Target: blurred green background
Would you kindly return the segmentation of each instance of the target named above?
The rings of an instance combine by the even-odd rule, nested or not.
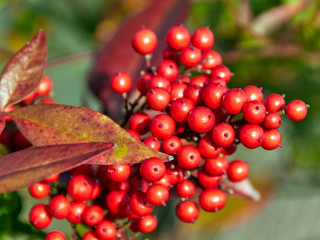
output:
[[[320,13],[320,0],[192,0],[185,24],[192,33],[197,27],[209,26],[215,34],[215,44],[214,49],[221,53],[224,62],[235,75],[230,83],[230,87],[243,87],[251,83],[263,87],[264,94],[275,93],[286,94],[285,100],[289,102],[299,98],[311,106],[305,120],[294,123],[285,117],[280,131],[283,137],[282,148],[272,151],[267,151],[262,149],[252,150],[241,148],[230,159],[240,158],[249,161],[251,171],[250,178],[254,186],[261,192],[262,200],[256,203],[246,200],[230,197],[225,209],[218,213],[202,213],[200,218],[195,225],[180,223],[174,215],[175,201],[170,202],[165,212],[160,207],[157,211],[160,220],[158,230],[149,237],[153,239],[203,239],[232,240],[236,239],[313,240],[320,239],[320,113]],[[93,63],[94,53],[99,50],[118,28],[124,19],[142,8],[149,1],[145,0],[57,0],[53,1],[35,0],[0,0],[0,68],[2,69],[13,54],[34,36],[41,27],[46,32],[48,45],[48,63],[46,72],[54,81],[54,96],[58,103],[79,106],[83,105],[100,111],[100,104],[87,87],[87,75]],[[0,239],[30,239],[43,238],[40,232],[26,224],[28,211],[34,202],[25,189],[15,193],[0,195]],[[46,231],[57,228],[70,234],[70,229],[65,227],[65,221],[57,220]],[[189,4],[185,1],[180,4]]]

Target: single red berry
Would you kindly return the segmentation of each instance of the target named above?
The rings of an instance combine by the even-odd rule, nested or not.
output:
[[[211,49],[214,43],[214,36],[211,30],[207,27],[202,27],[200,28],[199,28],[193,33],[192,38],[192,45],[197,47],[202,50],[206,50]]]
[[[263,135],[263,129],[259,125],[251,124],[247,124],[241,127],[239,134],[239,139],[242,144],[246,147],[251,149],[259,147],[262,143]]]
[[[170,47],[168,47],[164,49],[163,52],[163,59],[171,60],[175,62],[178,62],[178,56],[177,51],[176,51]]]
[[[208,84],[209,79],[207,75],[196,75],[198,76],[193,76],[195,77],[191,78],[189,85],[197,85],[201,87],[203,87]]]
[[[222,154],[226,155],[227,156],[231,155],[235,153],[237,149],[238,143],[234,142],[228,146],[222,148]]]
[[[159,151],[161,147],[161,143],[158,138],[151,136],[147,137],[144,141],[143,139],[143,143],[147,145],[151,148],[157,151]]]
[[[137,88],[139,91],[141,95],[145,96],[147,93],[149,89],[147,89],[147,85],[149,81],[152,77],[153,75],[150,73],[146,73],[144,74],[143,74],[141,78],[138,80],[137,84]]]
[[[158,43],[156,34],[151,30],[149,29],[144,29],[146,28],[139,30],[134,36],[132,40],[132,45],[133,47],[138,53],[143,54],[150,54],[154,52],[156,48]]]
[[[49,226],[52,220],[52,216],[49,213],[47,209],[47,206],[43,204],[37,204],[30,210],[29,215],[29,220],[31,224],[32,225],[37,228],[39,229],[43,229]]]
[[[226,118],[230,115],[229,114],[223,107],[224,106],[221,106],[216,109],[214,109],[215,119],[216,117],[216,123],[220,123],[225,122]]]
[[[226,147],[230,145],[234,140],[235,136],[235,132],[233,128],[230,124],[226,123],[219,123],[221,124],[217,124],[213,129],[212,134],[212,139],[215,144],[219,146]]]
[[[222,177],[221,175],[215,176],[210,175],[205,172],[204,169],[202,169],[198,171],[198,174],[197,179],[199,183],[203,188],[208,189],[215,188],[220,185],[220,181],[221,181]]]
[[[246,121],[251,124],[259,124],[263,122],[266,116],[266,109],[264,105],[260,102],[255,100],[253,101],[249,101],[244,104],[243,111],[243,115]]]
[[[129,128],[137,132],[141,135],[142,135],[146,134],[149,130],[149,126],[151,119],[149,115],[145,113],[141,112],[140,112],[132,115],[129,120]]]
[[[66,240],[65,235],[58,231],[52,231],[48,233],[47,234],[45,238],[45,240]]]
[[[164,186],[160,184],[152,184],[148,189],[146,193],[146,197],[148,201],[149,202],[154,205],[165,205],[169,197],[169,193],[168,189]]]
[[[268,150],[272,150],[277,148],[281,146],[281,135],[277,129],[270,129],[272,130],[268,130],[264,131],[262,142],[261,146],[265,149]]]
[[[247,86],[243,89],[246,94],[248,98],[248,101],[257,101],[261,102],[263,101],[263,97],[262,88],[259,88],[255,86],[250,85],[248,86]]]
[[[130,199],[130,208],[134,214],[135,214],[141,217],[149,214],[153,211],[154,207],[155,206],[150,203],[149,203],[146,197],[146,194],[142,192],[137,192],[133,194]]]
[[[57,104],[57,101],[51,98],[46,98],[44,99],[43,99],[39,102],[42,104]]]
[[[218,65],[220,66],[217,66],[211,69],[211,77],[216,77],[221,78],[219,79],[226,81],[224,82],[228,83],[233,75],[230,71],[229,68],[223,65]]]
[[[101,188],[100,186],[95,179],[92,179],[92,181],[93,189],[90,197],[89,200],[93,200],[99,197],[99,196],[101,192]]]
[[[98,223],[102,221],[104,216],[102,207],[101,207],[98,205],[93,205],[89,206],[83,211],[82,216],[83,222],[89,226],[94,226],[98,224]]]
[[[170,102],[172,102],[177,99],[185,97],[184,96],[184,92],[188,85],[187,84],[182,82],[183,81],[177,81],[179,82],[175,82],[171,83],[170,98]]]
[[[165,175],[166,169],[165,164],[160,159],[155,157],[151,157],[143,161],[140,166],[140,173],[142,177],[146,180],[150,182],[154,182],[159,180]]]
[[[198,133],[205,133],[211,131],[214,126],[215,122],[215,118],[214,114],[211,109],[202,106],[198,106],[189,112],[188,119],[188,123],[190,128],[194,131]]]
[[[195,105],[201,105],[202,103],[202,87],[201,87],[197,85],[191,85],[187,87],[184,92],[184,97],[189,99],[192,100]]]
[[[185,179],[183,180],[177,184],[176,189],[177,193],[180,197],[187,198],[191,197],[194,193],[195,191],[195,187],[194,183],[189,180]]]
[[[50,185],[48,183],[44,182],[39,182],[41,183],[36,183],[31,185],[28,189],[31,196],[38,199],[46,197],[50,194]]]
[[[158,75],[162,76],[163,77],[171,82],[175,81],[177,78],[179,74],[179,69],[177,65],[174,61],[168,60],[163,60],[163,61],[159,63],[157,70]]]
[[[164,177],[163,177],[159,180],[152,183],[155,184],[160,184],[167,188],[169,191],[172,186],[171,181],[171,180],[170,176],[166,173],[165,173]]]
[[[47,76],[43,76],[37,89],[35,92],[35,96],[37,97],[38,96],[45,96],[49,94],[53,88],[53,82],[51,78]]]
[[[267,114],[263,122],[263,126],[267,128],[268,129],[277,129],[281,126],[282,120],[281,116],[277,113],[275,112],[271,112]]]
[[[171,186],[175,186],[176,185],[183,180],[183,173],[181,169],[178,165],[173,163],[169,162],[166,165],[166,175],[168,178],[169,183]]]
[[[70,197],[75,201],[84,201],[90,199],[93,189],[93,187],[92,180],[86,176],[84,175],[79,175],[72,177],[68,183],[67,188],[67,192]]]
[[[115,239],[117,233],[117,229],[114,224],[110,221],[106,220],[104,220],[97,224],[95,231],[96,236],[100,239],[103,240],[111,240]]]
[[[140,141],[141,141],[141,137],[139,133],[134,130],[130,129],[128,129],[127,132],[131,134],[134,138]]]
[[[216,83],[211,83],[203,88],[202,93],[202,100],[205,105],[213,109],[216,109],[220,107],[222,102],[222,98],[225,93],[227,90],[228,89],[224,86],[220,84]]]
[[[235,88],[236,89],[231,89],[229,90],[223,95],[222,100],[222,104],[225,109],[226,110],[231,114],[237,114],[241,113],[244,105],[247,101],[247,96],[243,90]]]
[[[57,195],[51,199],[48,205],[48,212],[54,217],[58,219],[62,219],[67,217],[69,212],[70,204],[70,202],[68,198],[67,198],[63,195]]]
[[[291,120],[296,121],[300,121],[304,119],[307,113],[307,110],[309,106],[304,103],[303,101],[299,100],[295,100],[291,102],[286,106],[285,112],[286,114]]]
[[[69,211],[67,216],[67,220],[71,223],[76,224],[78,224],[82,222],[82,215],[84,211],[87,207],[87,204],[83,202],[72,202],[74,201],[70,202],[70,206]]]
[[[42,182],[48,182],[46,183],[54,182],[58,180],[60,176],[60,174],[55,174],[42,180]]]
[[[206,50],[202,55],[202,64],[201,64],[203,69],[211,69],[220,65],[222,65],[222,60],[221,55],[217,52],[213,50]]]
[[[226,173],[229,166],[229,162],[227,158],[224,156],[218,156],[220,157],[206,159],[204,167],[204,169],[209,175],[216,176],[222,175]]]
[[[198,148],[201,154],[204,158],[214,158],[218,157],[222,150],[222,148],[218,146],[213,142],[211,134],[207,134],[201,138],[198,144]]]
[[[132,85],[132,81],[129,75],[123,72],[118,72],[113,76],[111,80],[110,85],[112,89],[115,93],[119,93],[120,94],[128,92],[131,89]]]
[[[193,101],[187,98],[180,98],[173,101],[170,107],[170,113],[173,119],[178,122],[187,122],[188,120],[188,116],[191,110],[192,111],[195,107]]]
[[[188,46],[191,40],[191,36],[190,33],[187,28],[186,28],[182,26],[174,26],[176,27],[172,27],[168,32],[166,36],[166,41],[171,48],[175,50],[179,50],[183,49]]]
[[[164,114],[157,114],[151,121],[150,126],[150,130],[153,136],[157,137],[159,139],[164,139],[168,138],[172,136],[175,130],[175,123],[173,119],[170,115]]]
[[[228,179],[233,182],[237,182],[245,180],[247,178],[249,174],[249,170],[247,162],[240,160],[235,160],[231,162],[230,161],[229,167],[227,171]]]
[[[128,179],[130,175],[131,169],[129,165],[127,164],[119,164],[117,165],[108,165],[106,171],[107,169],[107,175],[110,180],[117,182],[122,182]]]
[[[165,89],[157,87],[156,87],[149,90],[146,95],[148,104],[151,109],[159,111],[164,110],[168,105],[170,101],[170,97],[171,97],[168,91]]]
[[[156,217],[150,214],[148,215],[147,215],[138,220],[138,227],[140,231],[140,232],[145,233],[149,233],[153,231],[154,231],[157,226],[158,222]]]
[[[202,56],[201,54],[201,50],[198,48],[191,46],[189,46],[181,50],[179,57],[180,62],[187,67],[194,67],[198,65],[201,61]]]
[[[82,240],[99,240],[99,239],[96,235],[94,230],[90,230],[92,231],[89,231],[85,234],[84,235],[82,238]]]
[[[106,205],[108,209],[109,210],[114,213],[118,213],[123,210],[128,203],[130,198],[126,191],[117,190],[113,190],[109,192],[106,197]]]
[[[169,93],[171,86],[170,81],[167,79],[159,75],[153,75],[151,79],[148,81],[147,86],[146,86],[148,90],[158,87],[158,88],[162,88],[168,91]]]
[[[178,204],[176,208],[176,214],[179,219],[184,222],[191,223],[191,222],[195,222],[199,216],[199,209],[197,205],[194,201],[190,200],[186,201],[183,201]]]
[[[202,209],[208,212],[216,212],[222,209],[226,204],[226,196],[224,192],[218,189],[205,189],[201,194],[199,198],[199,204]]]
[[[270,112],[277,112],[283,110],[285,108],[285,104],[284,95],[274,94],[270,94],[265,98],[264,103],[265,106],[267,111]]]
[[[176,153],[180,148],[182,145],[182,143],[179,137],[175,136],[172,136],[168,138],[164,140],[163,140],[162,144],[162,148],[164,152],[170,155],[176,154]]]
[[[176,155],[177,157],[177,162],[180,167],[186,169],[191,169],[196,167],[200,164],[201,156],[200,152],[199,152],[198,148],[192,145],[184,145],[186,146],[182,146],[178,151]]]

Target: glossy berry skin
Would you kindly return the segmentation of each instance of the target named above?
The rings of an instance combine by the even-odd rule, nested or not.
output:
[[[173,119],[170,115],[164,114],[157,114],[151,121],[150,126],[150,130],[153,136],[157,137],[159,139],[164,139],[168,138],[172,136],[175,130],[175,123]]]
[[[191,41],[192,41],[192,45],[202,50],[206,50],[211,49],[214,43],[214,36],[211,30],[207,27],[202,27],[200,28],[199,28],[193,33]]]
[[[182,146],[178,151],[176,155],[178,164],[181,168],[187,169],[191,169],[196,167],[200,164],[201,156],[200,152],[199,151],[195,146],[189,145],[184,145],[186,146]]]
[[[243,111],[243,115],[246,121],[251,124],[259,124],[263,122],[266,116],[266,109],[264,105],[260,102],[255,100],[253,101],[249,101],[244,104]]]
[[[206,159],[204,167],[205,172],[208,174],[212,176],[217,176],[225,174],[229,166],[229,162],[227,158],[224,156],[218,156],[220,157]]]
[[[164,110],[168,105],[170,101],[170,96],[169,92],[165,89],[157,87],[156,87],[149,90],[146,95],[148,104],[151,109],[159,111]]]
[[[291,120],[296,121],[300,121],[304,119],[307,113],[308,106],[302,101],[300,100],[295,100],[291,102],[286,106],[285,112],[286,114]]]
[[[201,87],[198,85],[191,85],[187,87],[184,92],[184,97],[189,99],[192,100],[195,105],[201,105],[202,103],[202,96],[201,98],[202,91],[202,87]]]
[[[219,123],[221,124],[217,124],[213,129],[212,134],[212,139],[215,144],[219,146],[226,147],[230,145],[234,140],[235,136],[235,132],[233,128],[230,124],[226,123]]]
[[[39,182],[41,183],[36,183],[31,185],[28,189],[31,196],[38,199],[46,197],[50,194],[50,186],[49,184],[44,182]]]
[[[226,111],[231,114],[237,114],[241,113],[244,105],[247,101],[247,96],[243,90],[234,88],[236,89],[231,89],[229,90],[223,95],[222,100],[222,104]]]
[[[146,194],[142,192],[137,192],[133,194],[130,199],[130,208],[134,214],[135,214],[141,217],[149,214],[153,211],[154,207],[155,206],[150,203],[149,203],[146,197]]]
[[[55,174],[53,175],[48,177],[42,180],[42,182],[51,183],[49,182],[54,182],[58,180],[60,176],[60,174]]]
[[[100,239],[103,240],[111,240],[115,239],[117,233],[117,229],[114,224],[110,221],[106,220],[104,220],[97,224],[95,231],[96,236]]]
[[[169,193],[168,189],[164,186],[160,184],[152,184],[148,189],[146,193],[146,197],[148,201],[149,202],[154,205],[165,205],[165,204],[169,197]]]
[[[149,90],[156,87],[162,88],[168,91],[169,92],[171,87],[170,85],[170,81],[167,79],[159,75],[153,75],[153,77],[148,81],[147,86],[146,86],[148,90]]]
[[[82,238],[82,240],[99,240],[99,239],[96,235],[94,230],[90,230],[92,231],[88,231]]]
[[[263,97],[262,88],[259,88],[255,86],[251,85],[247,86],[243,89],[246,94],[248,98],[248,101],[257,101],[261,102],[263,101]]]
[[[143,139],[143,143],[147,145],[151,148],[157,151],[159,151],[161,147],[161,142],[156,137],[150,136],[151,137],[147,137],[144,141]]]
[[[177,99],[185,97],[184,96],[184,92],[188,85],[180,81],[176,82],[171,83],[170,98],[170,102],[172,102]]]
[[[106,205],[108,209],[109,210],[114,213],[119,213],[122,209],[126,208],[125,207],[129,202],[129,196],[126,191],[117,190],[113,190],[109,192],[106,197]]]
[[[163,50],[163,59],[170,60],[176,62],[178,61],[178,54],[176,50],[175,52],[175,50],[168,46],[168,47]]]
[[[198,174],[197,179],[199,183],[203,188],[208,189],[215,188],[220,185],[220,181],[221,181],[222,177],[221,175],[217,176],[212,176],[208,174],[203,170],[205,169],[202,169],[198,171]]]
[[[155,230],[157,226],[158,222],[156,217],[150,214],[149,214],[138,220],[138,227],[140,231],[140,232],[145,233],[149,233]]]
[[[270,112],[277,112],[283,110],[285,107],[285,102],[284,97],[283,95],[275,94],[270,94],[265,98],[264,103],[265,106],[267,111]]]
[[[45,240],[66,240],[65,235],[58,231],[52,231],[50,232],[46,235]]]
[[[188,116],[191,111],[195,108],[193,101],[187,98],[179,98],[172,102],[171,106],[170,107],[170,114],[175,121],[183,123],[188,121]]]
[[[102,207],[101,207],[98,205],[93,205],[89,206],[83,211],[82,216],[83,222],[89,226],[94,226],[98,224],[98,223],[102,221],[104,216]]]
[[[149,130],[149,126],[151,119],[149,115],[145,113],[141,112],[140,112],[132,115],[129,120],[129,128],[137,132],[141,135],[142,135],[146,134]]]
[[[211,131],[214,126],[215,122],[215,118],[214,114],[211,109],[201,106],[197,106],[199,107],[195,107],[192,111],[191,110],[188,116],[188,123],[190,128],[194,131],[198,133],[205,133]]]
[[[173,186],[177,185],[177,184],[183,180],[183,173],[180,167],[176,164],[175,164],[168,162],[166,166],[166,176],[168,176],[168,180],[170,185]]]
[[[179,57],[180,62],[184,65],[188,67],[194,67],[198,65],[201,61],[202,56],[201,54],[201,50],[198,48],[191,46],[190,46],[181,50]]]
[[[201,138],[198,144],[198,148],[201,154],[204,158],[214,158],[218,157],[222,150],[222,148],[218,146],[214,143],[212,139],[212,135],[210,133],[208,134],[207,134]]]
[[[171,48],[175,50],[181,50],[188,46],[191,40],[191,36],[189,30],[182,26],[174,26],[176,27],[172,27],[168,32],[166,36],[166,41]]]
[[[272,129],[270,130],[265,130],[264,132],[261,146],[265,149],[268,150],[272,150],[277,148],[281,146],[281,135],[277,129]]]
[[[175,136],[172,136],[168,138],[164,140],[163,140],[162,144],[162,148],[164,152],[170,155],[172,155],[176,154],[177,151],[182,147],[182,143],[179,137]]]
[[[57,195],[51,199],[49,203],[47,208],[49,213],[54,217],[58,219],[62,219],[67,217],[69,212],[70,206],[70,202],[68,198],[67,198],[63,195]]]
[[[226,196],[224,192],[218,189],[205,189],[201,194],[199,198],[199,204],[202,209],[208,212],[216,212],[222,209],[226,204]]]
[[[143,161],[140,166],[140,173],[142,177],[146,180],[150,182],[154,182],[159,180],[165,175],[166,169],[165,165],[160,159],[155,157],[151,157]]]
[[[267,114],[263,122],[263,126],[267,128],[268,129],[278,129],[281,125],[282,124],[282,120],[281,116],[277,113],[276,112],[272,112]]]
[[[222,65],[222,60],[221,55],[217,52],[213,50],[206,50],[202,55],[202,64],[201,64],[203,69],[211,69],[217,66]]]
[[[82,215],[84,211],[87,207],[87,204],[83,202],[70,202],[70,206],[69,211],[67,216],[67,220],[71,223],[76,224],[78,224],[82,222]]]
[[[211,69],[211,77],[217,77],[222,80],[223,80],[227,83],[229,82],[233,74],[230,72],[229,68],[223,65],[218,65],[220,66],[217,66]]]
[[[47,76],[43,76],[37,89],[35,92],[35,96],[45,96],[49,95],[53,88],[53,82],[51,78]]]
[[[133,47],[138,53],[143,54],[150,54],[154,52],[158,44],[157,37],[153,31],[149,29],[141,29],[135,34],[132,40],[132,45]]]
[[[118,72],[111,78],[110,85],[113,91],[120,94],[128,92],[131,89],[132,85],[132,81],[129,75],[123,72]]]
[[[259,125],[251,124],[246,124],[240,129],[239,136],[240,142],[246,147],[251,149],[259,147],[262,143],[263,135],[263,129]]]
[[[195,187],[194,183],[189,180],[185,179],[184,178],[176,187],[176,191],[179,196],[185,198],[191,197],[194,193],[195,191]]]
[[[128,179],[130,175],[131,169],[129,165],[125,164],[120,164],[118,165],[108,165],[106,171],[107,171],[107,175],[110,180],[117,182],[122,182]]]
[[[233,182],[239,182],[244,180],[248,177],[249,173],[249,170],[247,162],[240,160],[233,160],[235,161],[230,162],[229,167],[227,171],[228,179]]]
[[[197,85],[201,87],[203,87],[208,84],[209,79],[207,75],[199,75],[192,77],[189,83],[189,85]]]
[[[147,89],[147,85],[149,81],[152,77],[153,75],[150,73],[146,73],[138,80],[137,84],[137,88],[139,91],[141,95],[145,96],[147,93],[149,89]]]
[[[49,226],[52,220],[52,217],[47,210],[47,206],[43,204],[37,204],[30,210],[29,215],[29,220],[31,224],[32,225],[37,228],[39,229],[43,229]]]
[[[222,103],[222,98],[226,91],[227,91],[226,87],[220,84],[216,83],[211,83],[203,88],[202,95],[202,100],[204,104],[212,109],[216,109],[220,107]]]
[[[164,60],[159,63],[157,70],[158,75],[162,76],[163,77],[171,82],[175,81],[178,77],[179,73],[179,69],[177,65],[174,61],[170,60]]]
[[[184,222],[189,223],[195,222],[199,216],[199,209],[197,205],[194,201],[190,200],[186,201],[183,201],[178,204],[176,208],[176,214],[179,219]]]

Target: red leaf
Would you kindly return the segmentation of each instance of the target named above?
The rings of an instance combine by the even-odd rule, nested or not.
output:
[[[33,145],[38,146],[60,144],[88,142],[111,142],[116,143],[112,151],[105,152],[102,157],[91,162],[95,164],[122,164],[137,163],[149,157],[157,157],[165,161],[168,156],[152,149],[136,139],[106,116],[98,112],[85,108],[60,105],[37,104],[19,108],[12,112],[8,113],[16,123],[22,133]]]
[[[154,31],[159,38],[157,50],[153,55],[153,64],[158,63],[162,57],[162,52],[166,46],[165,37],[166,32],[173,26],[183,23],[186,18],[189,6],[189,0],[152,0],[137,14],[130,16],[121,26],[110,41],[108,41],[102,51],[97,55],[96,62],[90,73],[89,80],[89,84],[93,92],[103,103],[108,115],[113,119],[118,120],[122,118],[122,112],[118,110],[123,106],[123,102],[121,95],[113,93],[109,85],[111,77],[115,72],[122,71],[128,73],[133,80],[134,84],[139,80],[141,70],[145,68],[144,57],[136,53],[131,46],[131,40],[134,34],[144,26]],[[131,91],[131,99],[137,97],[137,91]]]
[[[0,136],[4,128],[6,123],[5,114],[1,113],[0,114]]]
[[[96,158],[105,152],[110,150],[114,144],[110,143],[82,143],[80,144],[69,144],[35,147],[12,153],[0,158],[0,193],[13,191],[30,185],[40,181],[45,178],[52,175],[63,172]]]
[[[0,80],[0,111],[3,111],[6,106],[11,105],[18,102],[34,91],[39,84],[44,72],[46,63],[47,54],[47,50],[45,32],[39,31],[37,35],[27,44],[16,53],[11,59],[5,67],[1,75]]]

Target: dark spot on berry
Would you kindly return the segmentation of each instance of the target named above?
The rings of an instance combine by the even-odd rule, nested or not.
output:
[[[182,99],[181,102],[184,103],[185,101],[185,99]]]
[[[227,137],[230,135],[228,133],[224,133],[224,136]]]
[[[91,215],[90,220],[94,220],[95,218],[96,217],[92,216]]]
[[[191,155],[190,158],[193,159],[196,157],[193,155]]]
[[[85,180],[84,185],[88,185],[88,184]]]
[[[261,142],[262,142],[262,138],[259,138],[258,141]]]
[[[173,64],[170,64],[169,67],[172,68],[174,67]]]
[[[256,106],[256,110],[259,110],[260,108],[260,106]]]
[[[59,211],[56,209],[54,209],[53,212],[56,213]]]
[[[105,232],[108,230],[105,228],[103,228],[102,231]]]
[[[211,119],[212,117],[212,115],[207,115],[209,116],[207,117]]]
[[[159,124],[158,127],[161,128],[164,126],[161,124]]]
[[[174,143],[169,143],[171,144],[169,145],[173,147],[174,145]]]
[[[158,171],[158,168],[156,167],[155,166],[154,171]]]

